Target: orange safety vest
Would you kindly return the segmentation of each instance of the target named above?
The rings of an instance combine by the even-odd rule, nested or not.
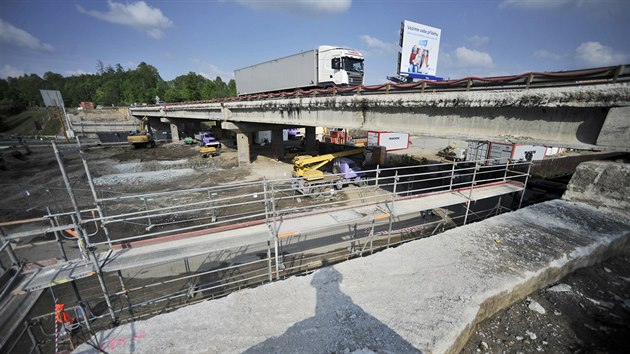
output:
[[[56,304],[55,307],[55,315],[56,321],[57,323],[66,324],[72,324],[75,320],[64,310],[65,306],[64,304]]]

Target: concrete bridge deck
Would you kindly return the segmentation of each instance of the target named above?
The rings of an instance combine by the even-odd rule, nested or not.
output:
[[[139,321],[97,333],[100,347],[110,353],[249,352],[253,353],[392,352],[456,352],[462,348],[477,323],[542,287],[552,284],[578,268],[587,266],[630,246],[630,216],[625,209],[611,209],[601,203],[603,193],[622,201],[628,196],[628,179],[620,187],[618,177],[629,174],[627,168],[620,172],[609,169],[589,170],[581,177],[601,184],[591,189],[598,194],[597,206],[565,200],[550,201],[448,231],[436,236],[419,240],[363,258],[356,259],[320,270],[308,276],[297,277],[234,293],[224,298],[200,303],[144,321]],[[574,192],[582,191],[580,199],[593,201],[586,185],[568,188]],[[83,344],[74,352],[81,353],[97,352],[94,348]]]
[[[630,124],[627,119],[630,114],[630,87],[627,82],[615,84],[537,88],[512,90],[500,89],[484,91],[456,92],[396,92],[365,95],[286,98],[251,101],[213,102],[194,102],[179,104],[130,108],[130,114],[137,117],[148,116],[170,123],[173,127],[187,120],[210,120],[222,122],[222,128],[246,135],[255,131],[281,129],[285,127],[334,127],[365,130],[381,130],[468,140],[509,140],[516,143],[584,149],[604,149],[616,151],[630,151]],[[172,128],[174,138],[177,129]]]

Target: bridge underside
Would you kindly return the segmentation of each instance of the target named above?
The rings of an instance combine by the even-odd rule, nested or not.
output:
[[[194,119],[290,126],[318,126],[368,130],[380,130],[406,132],[411,134],[475,140],[508,140],[519,143],[587,149],[630,151],[630,87],[620,84],[588,87],[572,87],[535,89],[515,91],[453,92],[402,94],[381,94],[357,96],[308,97],[259,101],[241,101],[217,103],[196,103],[171,106],[138,107],[130,109],[131,114],[137,117],[146,116],[170,119]]]

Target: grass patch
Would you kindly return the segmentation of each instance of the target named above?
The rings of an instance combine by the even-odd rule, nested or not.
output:
[[[55,135],[60,131],[61,123],[52,110],[39,109],[37,110],[28,110],[15,115],[3,117],[0,118],[1,133],[17,134],[29,136],[40,135]]]

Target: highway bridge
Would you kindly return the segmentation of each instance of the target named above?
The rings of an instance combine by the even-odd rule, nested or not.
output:
[[[173,138],[177,139],[178,128],[191,120],[213,121],[220,122],[222,128],[236,132],[240,162],[248,161],[251,132],[270,129],[275,137],[280,137],[283,129],[289,127],[306,127],[306,146],[314,145],[315,126],[368,130],[380,130],[406,132],[411,134],[474,140],[507,140],[518,143],[585,149],[620,151],[630,151],[630,71],[627,64],[622,66],[553,73],[533,73],[495,78],[469,78],[438,83],[428,81],[402,85],[391,84],[322,90],[318,89],[225,99],[221,101],[206,101],[136,107],[130,107],[130,114],[138,118],[146,116],[170,123]]]

